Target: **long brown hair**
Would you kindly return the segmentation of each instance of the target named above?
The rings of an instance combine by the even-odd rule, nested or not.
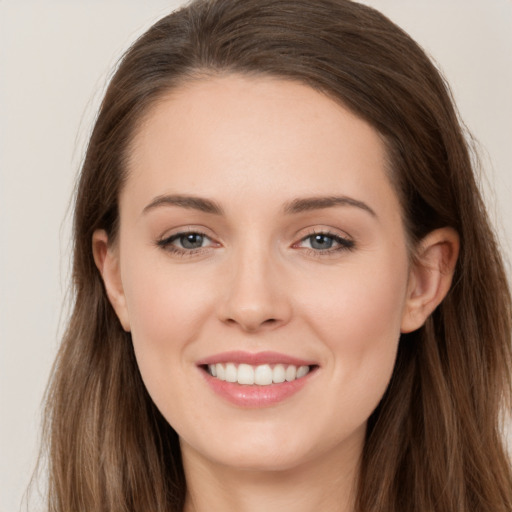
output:
[[[437,227],[450,226],[458,231],[462,244],[451,291],[422,328],[401,338],[393,377],[382,401],[369,419],[359,481],[357,509],[362,512],[438,511],[509,512],[512,508],[512,474],[500,430],[500,415],[511,406],[511,299],[502,262],[475,180],[465,134],[444,81],[426,55],[410,37],[376,10],[347,0],[198,0],[157,22],[127,51],[110,83],[92,133],[77,188],[74,224],[73,311],[55,366],[49,390],[45,429],[50,471],[49,510],[57,512],[138,511],[166,512],[182,510],[186,489],[177,435],[152,403],[139,374],[129,334],[123,331],[108,300],[92,256],[92,233],[104,228],[113,240],[117,233],[119,192],[123,184],[131,138],[143,115],[169,90],[186,81],[217,73],[263,74],[300,81],[330,96],[370,123],[380,133],[387,146],[390,175],[398,193],[411,246]]]

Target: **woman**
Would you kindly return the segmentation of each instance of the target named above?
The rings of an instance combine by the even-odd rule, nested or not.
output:
[[[510,298],[502,263],[474,179],[466,141],[445,84],[419,47],[389,20],[368,7],[342,0],[300,1],[197,1],[158,22],[129,49],[110,83],[89,143],[76,196],[74,268],[75,306],[56,366],[48,403],[51,510],[262,510],[417,511],[437,510],[506,511],[512,508],[512,476],[499,429],[500,412],[510,405]]]

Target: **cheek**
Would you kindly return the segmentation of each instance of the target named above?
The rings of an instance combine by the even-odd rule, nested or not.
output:
[[[155,263],[142,272],[139,258],[134,257],[125,265],[123,279],[133,344],[139,368],[144,381],[155,402],[159,403],[159,395],[165,392],[162,381],[168,379],[170,370],[175,374],[171,377],[178,377],[186,363],[186,348],[199,337],[204,318],[210,310],[211,294],[208,290],[208,281],[196,275],[187,280],[186,271],[180,268],[173,268],[164,261]]]
[[[202,271],[186,264],[180,265],[169,261],[165,254],[157,252],[153,248],[141,247],[127,243],[125,253],[130,257],[125,257],[121,271],[132,333],[150,341],[169,341],[173,338],[193,337],[198,318],[203,313],[209,297],[210,281],[207,270]]]
[[[332,279],[310,290],[309,299],[301,304],[302,310],[309,313],[309,325],[315,329],[315,336],[323,341],[328,350],[326,364],[340,388],[346,391],[339,396],[343,406],[352,409],[361,409],[362,416],[368,416],[375,407],[385,391],[393,371],[400,334],[401,321],[405,303],[407,286],[407,261],[404,257],[402,265],[391,262],[358,268],[354,267],[340,272],[339,279]]]
[[[304,310],[305,314],[309,311],[312,320],[318,328],[325,332],[329,338],[342,339],[355,348],[372,345],[381,338],[386,338],[389,333],[399,334],[401,320],[405,303],[407,288],[407,261],[403,265],[381,262],[380,264],[348,266],[322,278],[309,281],[308,289],[301,290],[298,296],[302,298],[300,307]]]

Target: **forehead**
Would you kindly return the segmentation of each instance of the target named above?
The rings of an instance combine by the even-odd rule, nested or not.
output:
[[[301,196],[364,193],[366,200],[378,200],[380,195],[392,193],[386,170],[386,153],[384,143],[375,129],[341,105],[320,92],[298,82],[266,77],[229,75],[195,80],[171,91],[154,105],[137,128],[131,148],[128,170],[128,180],[122,195],[134,190],[147,201],[161,193],[198,194],[219,199],[238,199],[244,204],[256,203],[264,197],[285,201],[291,197]]]

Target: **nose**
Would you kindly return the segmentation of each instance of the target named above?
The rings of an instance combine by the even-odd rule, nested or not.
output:
[[[224,323],[236,326],[246,332],[255,332],[276,328],[286,324],[290,319],[292,310],[283,272],[273,260],[268,252],[261,251],[257,253],[247,254],[240,254],[235,262],[231,265],[229,278],[225,281],[226,286],[223,300],[219,304],[219,317]]]

